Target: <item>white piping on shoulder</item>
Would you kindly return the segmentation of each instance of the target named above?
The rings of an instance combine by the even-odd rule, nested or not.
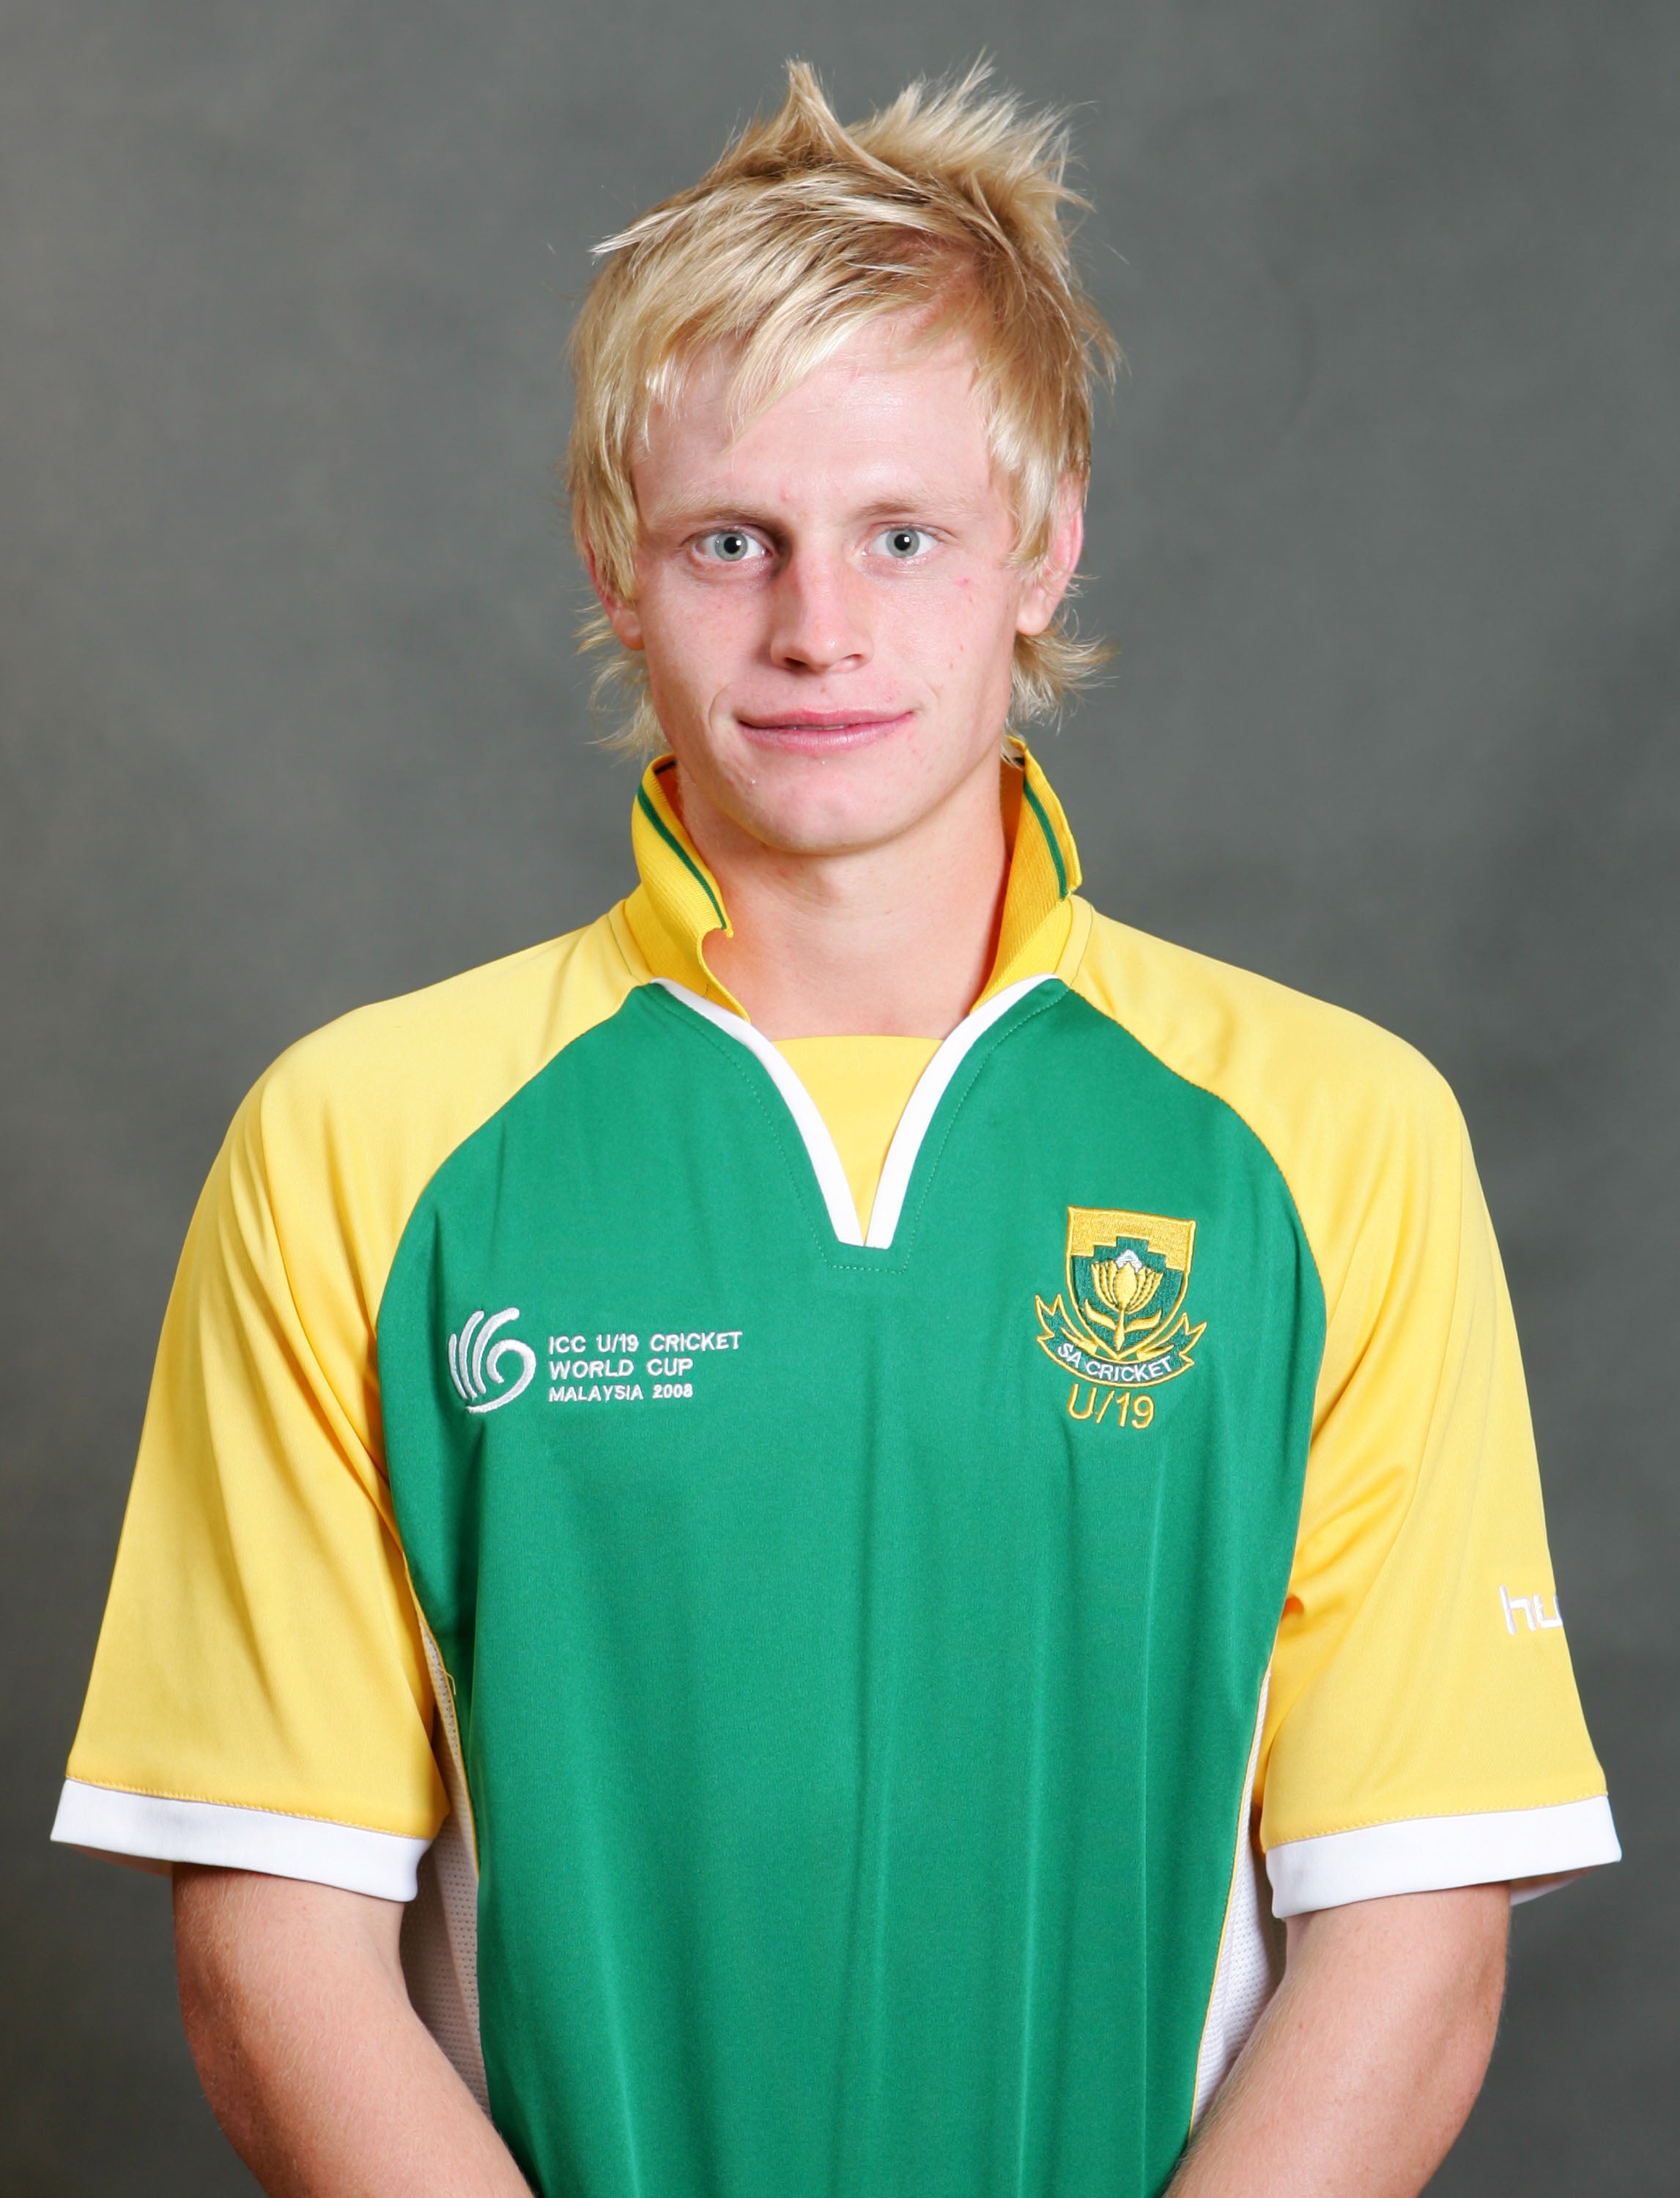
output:
[[[838,1241],[885,1250],[892,1246],[919,1151],[941,1100],[969,1050],[1019,999],[1055,974],[1047,971],[1017,981],[972,1012],[944,1041],[918,1081],[889,1146],[865,1238],[840,1154],[822,1114],[796,1073],[777,1048],[746,1019],[704,998],[673,980],[658,977],[654,981],[751,1053],[761,1062],[776,1086],[799,1132]]]

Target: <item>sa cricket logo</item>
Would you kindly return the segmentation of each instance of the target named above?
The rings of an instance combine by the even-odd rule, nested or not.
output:
[[[459,1332],[448,1336],[447,1364],[455,1387],[470,1414],[483,1415],[509,1403],[528,1387],[535,1374],[537,1358],[532,1346],[517,1338],[497,1333],[520,1317],[517,1307],[508,1307],[487,1319],[482,1309],[474,1311]],[[520,1371],[511,1383],[500,1369],[509,1357],[518,1360]],[[493,1383],[498,1393],[490,1393]]]
[[[1194,1364],[1193,1351],[1207,1323],[1191,1324],[1183,1308],[1193,1257],[1195,1223],[1128,1211],[1068,1207],[1065,1289],[1049,1305],[1036,1296],[1039,1345],[1051,1359],[1074,1376],[1067,1411],[1075,1418],[1105,1417],[1119,1400],[1114,1423],[1147,1426],[1154,1416],[1154,1400],[1144,1393],[1181,1375]],[[1080,1390],[1090,1386],[1080,1410]]]

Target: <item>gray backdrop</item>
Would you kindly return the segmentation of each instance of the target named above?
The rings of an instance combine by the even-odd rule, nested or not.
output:
[[[1438,2186],[1451,2192],[1648,2194],[1674,2188],[1677,1933],[1674,1361],[1680,775],[1676,760],[1680,13],[1669,0],[1079,0],[1015,10],[992,0],[766,0],[213,4],[213,0],[0,7],[0,883],[6,1569],[0,2183],[28,2194],[217,2194],[251,2189],[199,2101],[175,2013],[163,1887],[48,1847],[45,1835],[94,1642],[165,1295],[193,1198],[239,1096],[278,1049],[324,1018],[579,923],[627,885],[630,774],[590,746],[584,677],[569,651],[578,588],[548,477],[567,420],[559,351],[590,241],[700,169],[735,119],[776,94],[784,53],[811,57],[849,113],[986,45],[1027,95],[1079,104],[1090,276],[1127,348],[1131,371],[1099,433],[1085,617],[1125,644],[1110,683],[1044,747],[1102,907],[1369,1014],[1418,1044],[1456,1084],[1475,1138],[1524,1332],[1564,1608],[1628,1859],[1517,1916],[1509,2011],[1486,2094]]]

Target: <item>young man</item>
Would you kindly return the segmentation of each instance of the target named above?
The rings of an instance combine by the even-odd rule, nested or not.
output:
[[[870,2194],[1416,2193],[1462,2122],[1491,2047],[1510,1896],[1617,1854],[1557,1614],[1510,1308],[1457,1112],[1425,1063],[1366,1024],[1095,916],[1056,796],[1006,725],[1050,706],[1091,660],[1061,619],[1079,550],[1092,375],[1107,341],[1069,265],[1058,134],[969,84],[842,130],[799,70],[781,114],[747,132],[702,183],[617,238],[578,327],[573,509],[610,639],[642,677],[637,724],[666,744],[635,797],[638,891],[584,932],[337,1024],[291,1050],[241,1108],[195,1218],[171,1306],[109,1608],[56,1835],[175,1867],[183,2004],[206,2089],[235,2145],[274,2192]]]

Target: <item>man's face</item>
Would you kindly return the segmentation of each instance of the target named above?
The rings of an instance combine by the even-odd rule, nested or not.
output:
[[[967,346],[918,348],[904,323],[889,318],[859,331],[834,358],[733,437],[727,420],[727,363],[720,359],[695,375],[679,408],[655,413],[633,478],[640,523],[634,603],[606,602],[619,639],[645,650],[654,708],[677,759],[685,793],[753,840],[793,854],[835,853],[881,845],[912,829],[995,765],[1009,705],[1014,638],[1046,627],[1079,553],[1079,513],[1070,486],[1048,570],[1037,577],[1010,565],[1014,516],[992,468]]]

